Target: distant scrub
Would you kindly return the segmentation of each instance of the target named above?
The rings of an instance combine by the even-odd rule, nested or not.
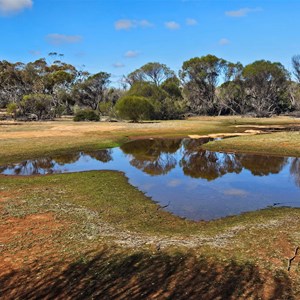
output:
[[[76,113],[73,120],[77,122],[80,121],[100,121],[100,119],[99,115],[96,114],[95,111],[94,111],[90,109],[84,109],[86,110],[81,110]]]
[[[116,105],[116,109],[118,116],[125,119],[129,119],[133,121],[133,122],[137,122],[141,120],[150,119],[152,118],[154,110],[153,106],[147,98],[138,96],[125,96],[118,101]]]

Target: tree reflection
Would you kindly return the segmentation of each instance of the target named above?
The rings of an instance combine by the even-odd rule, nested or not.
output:
[[[231,173],[233,172],[237,173],[241,172],[242,168],[241,164],[235,158],[234,154],[225,154],[202,150],[201,146],[204,142],[201,140],[186,140],[184,143],[184,150],[182,158],[180,162],[180,166],[182,167],[184,174],[193,178],[202,178],[208,180],[208,181],[217,179],[227,173]]]
[[[294,177],[295,184],[300,187],[300,158],[293,158],[291,162],[290,170],[290,174]]]
[[[193,178],[201,178],[209,181],[214,180],[228,173],[239,173],[244,169],[248,169],[254,176],[265,176],[271,174],[278,174],[287,163],[287,158],[281,157],[262,156],[245,154],[231,154],[206,151],[202,149],[202,145],[210,141],[212,139],[185,139],[181,140],[165,139],[150,140],[139,140],[131,142],[121,146],[123,152],[131,156],[130,164],[148,174],[153,175],[159,175],[166,174],[176,166],[178,158],[180,167],[183,169],[184,174]]]
[[[233,154],[212,152],[203,150],[202,145],[210,141],[212,139],[148,139],[146,140],[137,140],[123,145],[119,148],[129,157],[130,164],[134,167],[152,176],[167,174],[179,164],[183,171],[184,175],[194,178],[201,178],[209,181],[214,180],[228,173],[239,173],[244,169],[248,170],[255,176],[266,176],[270,174],[278,174],[289,161],[289,158],[243,154]],[[76,166],[77,161],[81,163],[80,157],[85,155],[103,163],[108,163],[114,159],[112,150],[109,149],[95,151],[71,153],[58,156],[53,159],[51,157],[25,161],[19,164],[0,167],[0,173],[4,173],[14,175],[26,175],[45,174],[61,172],[72,171],[72,165]],[[300,187],[300,158],[290,159],[290,173],[294,178],[296,184]],[[66,164],[71,165],[64,168]]]
[[[54,159],[57,164],[62,165],[66,164],[70,164],[74,163],[78,161],[81,155],[81,153],[79,152],[75,152],[73,153],[68,153],[57,156]]]
[[[33,175],[49,173],[53,173],[53,168],[55,164],[55,162],[51,159],[53,158],[42,158],[40,159],[24,161],[16,165],[11,165],[6,167],[2,172],[7,171],[8,171],[14,175]]]
[[[236,154],[236,159],[240,161],[241,165],[246,169],[250,171],[253,175],[258,176],[266,176],[270,174],[278,174],[283,168],[286,164],[287,162],[287,158],[283,157],[265,156],[256,155],[242,154]]]
[[[85,152],[85,154],[90,156],[90,157],[95,159],[101,162],[106,163],[113,160],[112,155],[112,150],[110,149],[102,149],[102,150],[87,152]]]
[[[166,174],[171,171],[175,167],[177,163],[176,158],[173,154],[175,154],[181,145],[181,139],[157,139],[153,140],[149,139],[150,140],[139,140],[124,144],[120,147],[123,152],[131,157],[130,164],[135,167],[150,175],[161,175]]]

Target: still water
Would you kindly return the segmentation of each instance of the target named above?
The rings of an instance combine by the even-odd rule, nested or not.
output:
[[[138,188],[167,210],[179,216],[194,220],[209,220],[265,208],[269,206],[285,206],[300,207],[300,158],[266,156],[242,154],[221,153],[201,150],[201,146],[209,139],[148,139],[129,142],[118,148],[88,152],[71,153],[67,155],[30,160],[17,164],[0,167],[0,173],[8,175],[24,175],[62,173],[96,170],[115,170],[124,172],[132,185]]]

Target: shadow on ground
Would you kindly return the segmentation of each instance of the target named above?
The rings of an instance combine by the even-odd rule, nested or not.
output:
[[[268,281],[275,288],[269,288],[266,295],[266,284],[257,267],[251,264],[240,265],[234,262],[230,262],[225,265],[204,257],[197,258],[191,254],[173,254],[141,252],[131,254],[115,253],[105,249],[95,255],[90,254],[83,256],[74,263],[65,266],[61,263],[44,263],[38,262],[32,263],[22,270],[10,272],[0,279],[0,299],[207,299],[293,299],[291,283],[286,273],[280,272],[273,278],[268,277]]]

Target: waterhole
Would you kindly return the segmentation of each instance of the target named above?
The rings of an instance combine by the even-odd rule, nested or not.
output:
[[[300,158],[211,152],[203,150],[201,146],[210,139],[146,139],[133,141],[125,144],[118,148],[87,152],[70,153],[70,154],[24,161],[16,164],[0,167],[0,173],[7,175],[29,175],[77,172],[95,170],[114,170],[124,172],[130,183],[150,197],[164,209],[182,217],[194,220],[210,220],[265,208],[281,206],[300,207]]]

